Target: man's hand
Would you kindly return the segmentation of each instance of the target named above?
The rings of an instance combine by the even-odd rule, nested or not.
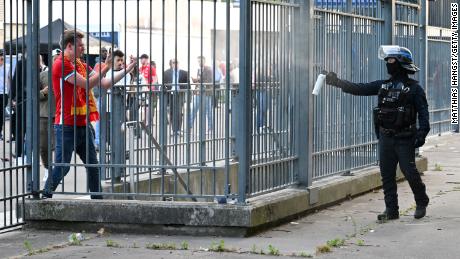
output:
[[[112,53],[110,52],[108,52],[106,59],[104,64],[108,67],[111,68],[112,66],[113,59],[112,57]]]
[[[130,73],[134,68],[136,65],[136,61],[135,59],[131,54],[130,58],[130,62],[126,68],[126,73]]]
[[[48,95],[49,89],[49,88],[47,85],[46,87],[41,90],[41,91],[44,95]]]
[[[421,132],[417,132],[416,137],[415,135],[414,147],[417,148],[421,147],[422,146],[425,144],[425,134],[424,134]]]
[[[326,83],[330,85],[337,86],[337,83],[339,79],[338,78],[336,73],[332,72],[327,72],[326,77]],[[322,73],[326,72],[327,71],[323,71]]]

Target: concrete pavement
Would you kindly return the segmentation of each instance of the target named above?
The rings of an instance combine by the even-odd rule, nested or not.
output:
[[[321,258],[459,258],[459,253],[457,237],[460,232],[460,170],[458,166],[460,162],[460,135],[450,134],[445,136],[430,138],[421,153],[428,158],[429,166],[423,177],[431,200],[427,216],[419,221],[412,217],[414,206],[413,196],[407,182],[400,182],[398,187],[401,215],[401,219],[383,224],[376,222],[376,216],[384,207],[382,190],[378,190],[341,203],[264,232],[249,238],[129,235],[105,233],[102,237],[94,233],[83,234],[89,239],[77,246],[68,244],[67,237],[72,233],[47,231],[16,231],[0,235],[0,257],[25,256],[27,252],[24,242],[30,245],[35,252],[37,258],[101,258],[105,257],[136,258],[264,258],[269,255],[261,255],[261,249],[265,254],[278,252],[282,257],[289,257],[293,254]],[[343,240],[343,245],[331,248],[331,253],[316,253],[317,249],[327,243],[342,243],[336,240]],[[146,249],[153,244],[160,246],[170,246],[175,245],[175,249],[163,250]],[[210,248],[217,250],[225,250],[225,252],[211,252]],[[187,245],[188,250],[179,250]],[[221,240],[225,241],[219,246]]]

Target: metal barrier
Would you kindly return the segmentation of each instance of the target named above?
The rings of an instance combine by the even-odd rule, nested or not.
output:
[[[376,97],[353,97],[331,87],[324,87],[320,95],[312,97],[311,92],[316,77],[323,69],[337,72],[340,77],[357,83],[386,78],[383,62],[377,59],[377,48],[383,44],[399,44],[410,48],[423,71],[416,77],[427,90],[433,135],[453,130],[448,121],[450,109],[446,90],[449,86],[448,44],[450,35],[446,27],[446,19],[435,16],[446,13],[446,1],[430,3],[429,18],[425,13],[427,3],[416,1],[357,1],[243,0],[236,4],[226,1],[183,0],[169,1],[62,1],[14,0],[3,5],[5,28],[3,32],[6,69],[1,70],[3,87],[14,76],[7,95],[3,94],[0,99],[9,112],[1,114],[4,137],[1,141],[0,188],[0,231],[24,224],[17,210],[27,197],[38,197],[44,188],[45,167],[66,176],[53,193],[59,197],[133,199],[212,201],[224,202],[229,198],[237,198],[241,204],[248,198],[295,185],[309,186],[313,181],[332,175],[345,174],[378,162],[371,108],[376,105]],[[65,30],[82,32],[85,52],[81,57],[66,51],[67,62],[55,61],[52,56]],[[113,51],[113,68],[103,77],[78,82],[73,70],[88,77],[103,70],[104,49]],[[38,59],[40,53],[50,69],[40,74],[40,67],[29,61],[19,73],[15,63]],[[129,75],[116,82],[124,67],[130,67],[131,54],[136,65]],[[54,118],[54,108],[65,107],[70,116]],[[68,90],[57,106],[52,91]],[[110,85],[110,91],[92,87]],[[39,16],[40,6],[47,14]],[[60,62],[61,66],[53,68],[54,62]],[[66,160],[57,153],[66,153]],[[69,69],[64,63],[77,67]]]
[[[65,166],[73,168],[73,179],[67,176],[55,193],[62,194],[77,194],[106,195],[122,197],[173,199],[211,199],[217,196],[230,196],[228,185],[230,162],[233,155],[229,152],[233,143],[231,125],[232,115],[230,111],[233,91],[230,87],[230,80],[223,82],[224,74],[230,75],[230,30],[226,27],[230,18],[230,13],[219,17],[217,12],[230,10],[230,4],[224,3],[197,1],[166,1],[161,2],[143,1],[124,3],[100,1],[96,4],[85,0],[86,8],[75,1],[62,5],[74,10],[75,20],[73,26],[77,27],[78,12],[87,17],[81,22],[88,25],[82,30],[90,35],[89,27],[91,12],[100,19],[110,19],[112,34],[114,24],[119,23],[124,25],[121,29],[118,49],[124,53],[128,64],[128,54],[139,58],[136,71],[132,73],[131,80],[119,83],[115,82],[115,72],[108,72],[114,86],[106,93],[101,87],[97,90],[100,120],[95,126],[96,146],[99,150],[98,161],[103,181],[101,191],[94,194],[81,171],[86,165],[77,163],[75,152],[72,163],[53,160],[52,166]],[[87,156],[90,151],[92,126],[87,123],[84,136]],[[74,132],[73,149],[77,149],[80,141]],[[134,10],[137,21],[129,21],[130,10]],[[112,36],[110,47],[115,50],[115,40]],[[107,18],[104,13],[108,8],[112,13]],[[89,40],[84,40],[86,48],[90,49]],[[65,7],[57,16],[64,17]],[[90,63],[90,57],[86,56],[85,62]],[[156,69],[151,63],[154,58],[156,63]],[[91,90],[88,82],[85,91]],[[96,33],[103,34],[100,27]]]
[[[252,21],[251,78],[252,114],[251,129],[252,135],[251,164],[248,179],[248,196],[252,196],[282,188],[298,183],[293,170],[293,163],[297,158],[295,148],[294,126],[298,118],[294,114],[294,99],[300,86],[293,66],[297,61],[294,38],[298,29],[295,22],[298,18],[300,6],[292,1],[280,1],[281,3],[266,1],[251,1]]]
[[[32,88],[31,80],[33,76],[28,72],[32,69],[29,63],[25,63],[24,56],[11,51],[12,47],[22,53],[26,52],[23,47],[25,42],[31,40],[23,36],[29,28],[26,24],[30,24],[33,16],[30,12],[31,2],[15,0],[12,5],[3,5],[1,21],[3,25],[1,32],[2,43],[8,41],[9,45],[4,48],[0,57],[0,137],[0,231],[20,226],[24,223],[22,219],[22,211],[24,199],[32,194],[32,152],[30,147],[34,144],[31,132],[32,124],[32,113],[26,108],[31,106],[33,101],[28,94]],[[29,51],[33,50],[32,46]]]
[[[339,77],[356,82],[367,82],[385,77],[382,64],[376,57],[377,49],[384,41],[384,23],[381,1],[356,2],[346,1],[339,5],[331,5],[326,1],[316,1],[314,33],[314,63],[313,72],[316,77],[322,70],[335,71]],[[353,170],[377,163],[376,142],[372,117],[372,107],[376,105],[376,97],[355,97],[344,93],[333,87],[322,88],[322,94],[314,97],[313,111],[314,115],[313,122],[314,126],[313,145],[313,180],[336,174],[347,173]]]
[[[446,132],[453,131],[458,131],[458,126],[451,124],[450,117],[451,115],[450,92],[451,85],[450,78],[441,75],[451,75],[450,55],[451,33],[450,7],[454,0],[443,0],[441,1],[429,2],[428,12],[427,43],[427,71],[426,90],[430,113],[430,122],[431,128],[430,135],[439,135]]]

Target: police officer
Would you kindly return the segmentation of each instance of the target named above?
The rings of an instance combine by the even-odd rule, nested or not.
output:
[[[379,151],[380,167],[386,208],[384,212],[378,215],[378,220],[390,220],[399,218],[399,211],[397,194],[396,173],[397,163],[399,162],[400,167],[412,190],[416,203],[414,218],[418,219],[425,216],[429,199],[426,193],[426,188],[416,167],[415,160],[415,149],[424,145],[426,137],[430,129],[428,107],[425,92],[416,80],[411,79],[408,75],[420,70],[413,62],[412,54],[408,48],[393,46],[381,46],[379,50],[379,58],[385,61],[388,74],[392,77],[388,79],[359,84],[339,79],[334,72],[326,73],[326,83],[339,88],[344,92],[356,95],[365,96],[378,95],[378,106],[374,108],[374,121],[377,137],[379,141]],[[415,126],[418,117],[419,127]]]

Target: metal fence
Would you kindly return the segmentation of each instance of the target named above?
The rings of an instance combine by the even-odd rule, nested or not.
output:
[[[366,82],[379,79],[385,76],[381,62],[376,58],[377,48],[385,42],[384,29],[384,23],[381,1],[355,2],[350,1],[335,5],[331,5],[326,1],[316,1],[314,35],[314,75],[318,75],[322,70],[333,71],[341,78],[356,82]],[[357,97],[342,93],[339,89],[329,87],[323,90],[322,94],[314,97],[313,109],[314,113],[313,160],[313,179],[317,179],[335,174],[348,173],[352,170],[375,164],[377,160],[376,142],[371,112],[376,103],[375,97]]]
[[[437,135],[454,130],[458,132],[458,126],[451,124],[450,118],[451,114],[450,93],[450,78],[441,75],[451,75],[450,57],[451,27],[450,12],[450,5],[455,1],[449,0],[442,0],[440,1],[429,2],[428,12],[427,43],[427,61],[426,90],[430,113],[430,122],[431,128],[430,135]]]
[[[252,118],[251,122],[252,142],[251,163],[248,180],[248,193],[252,196],[282,188],[297,183],[296,177],[293,170],[293,163],[297,158],[294,144],[295,140],[295,119],[293,106],[297,91],[298,83],[294,66],[297,61],[294,38],[296,34],[295,22],[298,18],[300,6],[293,1],[280,1],[282,3],[258,1],[252,1],[251,9],[252,13],[252,33],[251,74]]]
[[[427,27],[428,19],[425,13],[426,2],[407,0],[394,2],[366,1],[362,2],[346,1],[341,2],[315,1],[315,22],[314,33],[315,37],[313,74],[317,75],[323,69],[337,72],[339,77],[356,82],[366,82],[387,77],[381,62],[375,58],[378,46],[395,44],[407,47],[414,53],[415,63],[422,67],[422,72],[413,76],[426,90],[430,113],[431,135],[452,131],[454,127],[450,123],[450,83],[448,75],[450,74],[449,53],[450,31],[446,29]],[[373,127],[371,112],[376,103],[376,97],[354,97],[341,93],[338,89],[329,88],[321,90],[326,94],[314,97],[313,173],[313,179],[339,174],[347,175],[350,171],[378,163],[376,140]],[[430,2],[429,23],[448,26],[448,17],[440,18],[442,13],[447,13],[450,8],[445,2],[439,1],[435,4]],[[427,56],[423,55],[427,48]]]
[[[356,82],[366,82],[387,77],[382,63],[377,58],[378,47],[383,44],[399,44],[410,48],[423,72],[416,76],[427,90],[433,134],[451,131],[452,127],[447,120],[450,112],[446,90],[449,86],[448,45],[449,30],[432,26],[446,26],[445,20],[435,19],[442,12],[432,7],[427,20],[425,3],[414,1],[329,1],[261,0],[241,1],[238,5],[228,1],[161,1],[60,1],[14,0],[3,5],[5,29],[3,33],[5,66],[2,82],[6,90],[0,99],[7,107],[1,118],[4,137],[1,141],[0,194],[1,230],[24,224],[16,208],[29,196],[38,197],[44,186],[45,167],[51,169],[68,168],[69,172],[53,193],[57,197],[76,198],[94,198],[135,199],[220,201],[237,198],[242,204],[248,198],[297,184],[306,186],[323,177],[345,173],[377,163],[376,142],[371,112],[376,103],[376,97],[355,97],[326,86],[320,95],[312,97],[311,92],[316,77],[323,69],[336,72],[342,78]],[[85,52],[82,57],[70,56],[68,61],[76,66],[80,61],[90,65],[77,73],[91,75],[92,71],[98,72],[104,62],[104,49],[124,52],[123,61],[114,58],[113,67],[105,77],[99,76],[95,85],[111,86],[109,91],[93,86],[89,79],[77,88],[77,77],[64,81],[65,66],[54,68],[53,50],[59,48],[60,36],[65,30],[82,32]],[[70,98],[59,98],[61,107],[71,104],[68,127],[55,127],[53,94],[45,92],[69,89]],[[77,128],[77,92],[82,92],[84,122]],[[129,66],[131,54],[136,65],[130,75],[117,82],[119,70]],[[40,73],[42,66],[37,66],[40,53],[50,70]],[[59,149],[67,150],[67,160],[57,155]],[[95,107],[99,111],[99,120],[89,112]],[[22,63],[23,69],[18,70],[15,63]],[[424,29],[429,20],[431,27]],[[44,90],[47,79],[49,88]]]

